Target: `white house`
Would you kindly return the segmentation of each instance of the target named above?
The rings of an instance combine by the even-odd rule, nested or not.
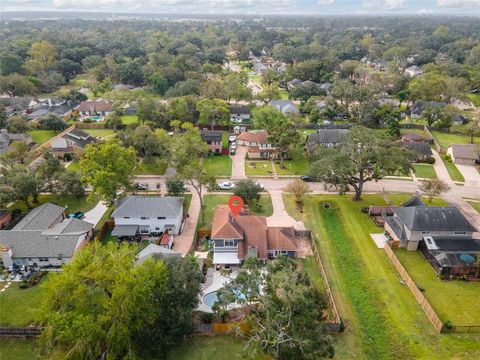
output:
[[[291,101],[289,100],[274,100],[270,101],[269,105],[274,107],[281,112],[286,115],[291,114],[299,114],[300,112],[296,105]]]
[[[128,196],[120,202],[112,215],[115,223],[115,227],[112,232],[112,236],[131,238],[133,237],[154,235],[156,236],[168,231],[171,234],[178,235],[180,231],[183,218],[183,197],[139,196]]]
[[[75,253],[83,247],[92,236],[94,224],[77,219],[65,219],[64,208],[50,203],[46,203],[34,209],[28,214],[11,230],[0,230],[0,255],[6,268],[12,268],[16,266],[30,266],[41,267],[52,266],[57,267],[70,262]]]
[[[419,76],[423,74],[424,72],[421,68],[416,65],[414,65],[405,69],[404,74],[409,77],[411,78]]]

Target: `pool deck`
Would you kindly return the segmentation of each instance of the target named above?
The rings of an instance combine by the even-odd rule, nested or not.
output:
[[[238,272],[238,268],[233,268],[231,273],[228,277],[223,275],[221,271],[217,271],[213,269],[213,273],[210,271],[207,272],[207,281],[204,288],[202,288],[202,292],[199,298],[199,302],[198,306],[196,310],[209,313],[213,313],[212,309],[203,303],[203,296],[207,294],[218,290],[235,278]]]

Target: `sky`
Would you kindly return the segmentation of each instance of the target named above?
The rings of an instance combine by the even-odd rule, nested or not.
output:
[[[0,11],[59,11],[123,12],[158,13],[197,14],[293,14],[318,15],[340,15],[395,14],[424,14],[473,15],[480,16],[480,0],[0,0]]]

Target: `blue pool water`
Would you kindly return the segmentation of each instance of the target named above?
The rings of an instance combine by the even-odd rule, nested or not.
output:
[[[103,121],[104,119],[103,117],[99,116],[92,116],[94,117],[89,117],[89,119],[96,122],[99,121]]]
[[[207,294],[203,297],[203,303],[207,306],[211,308],[215,303],[217,301],[218,301],[217,291],[214,291]],[[238,299],[245,299],[245,295],[240,293],[236,295]]]

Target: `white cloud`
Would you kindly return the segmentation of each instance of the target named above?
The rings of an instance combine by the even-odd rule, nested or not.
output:
[[[363,0],[362,5],[365,9],[380,11],[385,10],[397,10],[404,9],[406,5],[406,1],[404,0]]]
[[[480,0],[437,0],[437,3],[438,7],[447,8],[452,8],[456,9],[463,8],[461,9],[470,8],[477,9],[478,12],[480,12]]]
[[[334,0],[317,0],[317,3],[320,5],[331,5],[336,1]]]

